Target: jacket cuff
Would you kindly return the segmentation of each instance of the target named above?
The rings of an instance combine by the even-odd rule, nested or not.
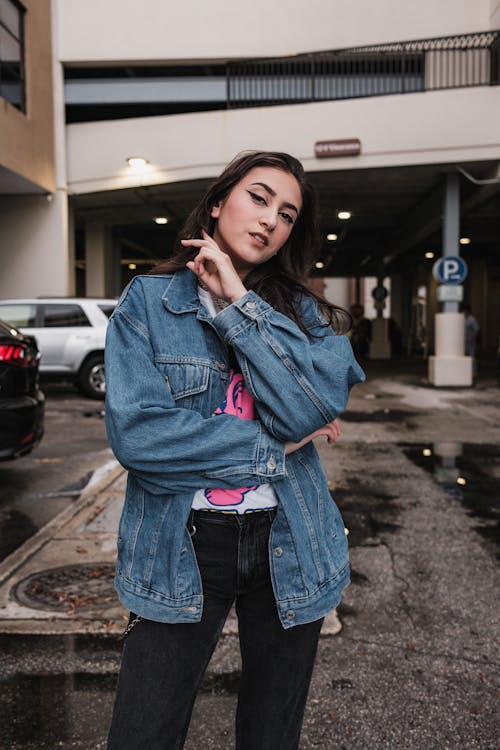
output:
[[[231,339],[238,333],[259,317],[265,315],[273,308],[253,291],[249,290],[244,296],[221,311],[214,317],[212,323],[226,342]]]
[[[270,482],[283,478],[286,474],[285,463],[285,444],[277,440],[268,433],[263,426],[259,423],[260,434],[257,446],[256,461],[256,474],[265,478]]]

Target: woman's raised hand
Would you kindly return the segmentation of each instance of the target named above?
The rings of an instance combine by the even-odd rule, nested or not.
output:
[[[216,242],[203,230],[203,239],[191,239],[181,240],[182,246],[199,248],[199,252],[193,260],[185,264],[195,274],[202,283],[214,296],[222,298],[232,303],[241,298],[247,291],[236,271],[230,257],[220,249]]]
[[[285,455],[288,455],[294,452],[316,438],[322,436],[326,436],[329,443],[336,443],[340,435],[340,422],[338,418],[320,428],[306,437],[299,443],[287,442],[285,445]]]

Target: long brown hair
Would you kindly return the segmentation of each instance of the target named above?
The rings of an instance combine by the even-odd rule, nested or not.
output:
[[[307,288],[306,280],[318,251],[319,241],[316,200],[312,186],[307,181],[302,164],[287,153],[252,151],[244,152],[231,161],[188,217],[176,240],[174,255],[151,270],[150,274],[171,273],[185,269],[187,262],[195,258],[198,248],[184,248],[180,243],[181,239],[201,238],[203,229],[213,236],[216,220],[211,217],[212,207],[227,197],[235,185],[254,167],[269,167],[281,169],[295,177],[300,188],[302,197],[302,207],[289,238],[277,254],[267,261],[254,267],[245,279],[245,286],[253,290],[275,309],[295,321],[304,332],[309,333],[300,315],[297,299],[306,294],[316,300],[326,320],[326,325],[331,325],[337,333],[344,333],[350,328],[352,321],[347,311],[330,303],[320,295]]]

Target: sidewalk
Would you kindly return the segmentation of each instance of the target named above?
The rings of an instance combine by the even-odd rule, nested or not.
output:
[[[115,558],[116,532],[124,494],[126,473],[116,461],[112,461],[96,473],[78,498],[0,564],[0,633],[25,634],[114,633],[123,630],[126,614],[116,598],[113,588],[113,573]]]

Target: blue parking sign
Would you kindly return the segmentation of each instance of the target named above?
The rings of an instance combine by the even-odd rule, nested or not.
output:
[[[457,256],[443,256],[434,263],[433,268],[433,275],[436,280],[442,284],[460,285],[467,278],[468,268],[465,260]]]

